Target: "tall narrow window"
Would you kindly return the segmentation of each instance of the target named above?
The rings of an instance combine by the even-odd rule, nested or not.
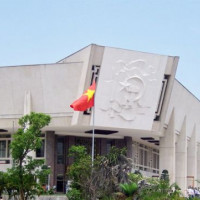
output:
[[[36,151],[36,157],[38,158],[45,157],[45,139],[42,139],[42,146],[38,149]]]
[[[153,172],[155,173],[159,173],[159,151],[154,149],[153,152]]]
[[[64,164],[64,138],[62,137],[60,138],[58,138],[57,141],[57,163],[60,164]]]
[[[0,141],[0,158],[9,158],[10,156],[10,150],[9,148],[11,140],[10,139],[7,135],[2,135],[1,134]],[[4,140],[3,138],[5,136]]]
[[[163,80],[162,82],[162,86],[160,94],[159,103],[158,101],[157,109],[155,113],[155,119],[153,120],[158,121],[160,119],[161,111],[162,113],[162,108],[163,104],[166,91],[167,87],[167,85],[169,77],[168,75],[165,75]]]
[[[45,134],[41,134],[41,137],[40,137],[42,141],[40,142],[42,143],[40,148],[38,148],[35,152],[36,158],[44,158],[45,156]]]
[[[56,189],[57,187],[57,192],[63,192],[64,190],[64,176],[61,174],[60,173],[57,177],[57,185]]]
[[[106,152],[109,153],[110,153],[111,148],[113,144],[112,140],[107,140],[106,147]]]
[[[2,140],[4,141],[0,141],[0,158],[6,158],[7,157],[6,154],[6,140]]]
[[[7,140],[7,157],[10,157],[10,145],[11,141],[9,140]]]
[[[99,75],[100,70],[100,66],[98,65],[92,65],[92,75],[90,84],[91,86],[94,80],[96,83]],[[85,115],[90,115],[91,113],[91,108],[88,109],[82,113]]]

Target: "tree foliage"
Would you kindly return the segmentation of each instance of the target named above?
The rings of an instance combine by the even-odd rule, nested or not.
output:
[[[139,193],[139,199],[148,200],[166,200],[170,199],[173,200],[177,200],[182,199],[181,196],[181,191],[177,184],[173,183],[175,184],[170,185],[169,180],[157,178],[149,178],[146,180],[147,184],[142,186]]]
[[[0,196],[2,196],[3,191],[4,191],[6,186],[6,182],[5,178],[4,173],[0,171]]]
[[[71,188],[67,194],[69,200],[97,200],[95,199],[104,200],[131,200],[135,199],[142,200],[180,200],[182,199],[181,195],[180,188],[175,184],[170,185],[169,177],[168,173],[164,172],[160,178],[151,178],[143,177],[139,171],[136,171],[133,173],[130,172],[132,168],[132,160],[126,157],[126,149],[119,149],[115,147],[112,147],[110,153],[104,156],[98,156],[96,157],[92,168],[91,160],[91,156],[87,154],[86,148],[82,146],[72,146],[69,151],[70,151],[70,156],[74,157],[74,162],[68,169],[68,178],[72,181]]]
[[[30,115],[26,115],[23,117],[19,119],[19,125],[21,126],[13,137],[13,140],[11,144],[11,149],[12,157],[14,160],[16,165],[20,165],[22,161],[26,161],[24,159],[27,155],[28,153],[37,149],[41,147],[41,140],[40,135],[41,137],[41,130],[42,128],[50,123],[50,116],[46,115],[42,113],[36,113],[32,112]]]
[[[36,113],[32,112],[30,115],[26,115],[19,120],[19,125],[21,126],[14,135],[10,146],[11,150],[11,154],[13,159],[13,166],[10,170],[9,168],[6,175],[9,184],[7,187],[11,187],[14,192],[19,195],[21,200],[25,200],[34,195],[38,194],[41,189],[41,185],[42,183],[38,180],[42,180],[41,177],[46,176],[49,172],[48,168],[47,170],[41,169],[41,167],[44,163],[44,160],[35,160],[28,154],[32,151],[34,151],[41,147],[42,143],[41,137],[41,129],[50,123],[50,116],[40,113]]]
[[[131,168],[131,161],[125,156],[126,152],[125,148],[121,149],[115,148],[117,147],[112,147],[110,153],[105,156],[97,156],[92,166],[91,160],[91,156],[87,154],[86,148],[82,146],[72,146],[70,149],[70,154],[74,159],[74,163],[69,167],[68,172],[69,177],[72,181],[71,190],[68,194],[68,198],[71,200],[75,197],[71,194],[80,194],[77,200],[85,199],[83,200],[104,199],[110,196],[109,199],[113,198],[109,195],[119,190],[119,184],[127,182],[128,173]]]

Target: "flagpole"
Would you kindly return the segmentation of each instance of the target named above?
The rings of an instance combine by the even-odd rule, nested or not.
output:
[[[92,121],[93,119],[93,124],[92,137],[92,167],[94,163],[94,144],[95,130],[94,126],[95,124],[95,97],[94,95],[94,100],[93,113],[93,117]]]
[[[84,111],[88,109],[89,108],[93,107],[93,112],[90,113],[93,114],[92,119],[93,128],[92,133],[92,156],[91,154],[92,160],[92,165],[93,167],[94,159],[94,142],[95,130],[94,126],[95,122],[95,96],[96,84],[94,80],[92,84],[87,91],[85,91],[83,95],[78,99],[73,102],[73,103],[69,106],[75,110],[73,111]]]

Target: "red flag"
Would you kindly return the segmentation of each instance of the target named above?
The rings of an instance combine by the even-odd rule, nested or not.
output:
[[[76,111],[84,111],[88,109],[89,108],[94,106],[94,95],[96,87],[95,80],[92,85],[87,89],[81,97],[73,102],[70,106],[72,108]]]

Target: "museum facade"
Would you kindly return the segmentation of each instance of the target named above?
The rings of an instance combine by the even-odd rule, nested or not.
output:
[[[190,185],[197,186],[196,180],[200,179],[200,149],[199,145],[200,137],[200,101],[175,79],[175,76],[179,58],[175,56],[168,56],[109,47],[92,44],[55,63],[35,65],[0,67],[0,170],[3,171],[12,166],[12,160],[10,156],[9,145],[15,132],[19,128],[18,119],[32,111],[44,113],[50,115],[52,119],[50,125],[43,129],[42,139],[43,143],[42,148],[31,154],[35,159],[46,159],[46,165],[51,168],[50,185],[56,185],[57,192],[64,192],[66,181],[66,168],[73,162],[67,153],[71,145],[85,145],[90,153],[92,146],[92,130],[95,129],[95,154],[106,155],[113,145],[127,148],[127,156],[133,159],[133,170],[138,169],[146,176],[158,176],[164,169],[168,170],[171,182],[177,182],[183,191]],[[83,112],[74,111],[69,105],[82,94],[91,84],[94,80],[96,81],[95,106]]]

